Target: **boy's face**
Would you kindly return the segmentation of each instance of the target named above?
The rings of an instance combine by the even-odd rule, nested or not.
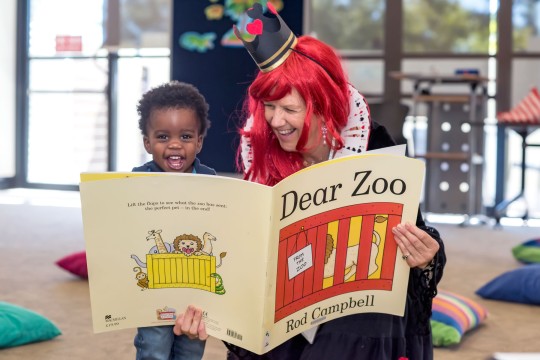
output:
[[[154,161],[166,172],[191,172],[193,168],[193,163],[196,156],[202,148],[203,138],[199,133],[199,122],[194,110],[182,108],[183,109],[161,109],[152,111],[147,126],[147,131],[148,135],[143,137],[144,146],[147,152],[152,155]]]

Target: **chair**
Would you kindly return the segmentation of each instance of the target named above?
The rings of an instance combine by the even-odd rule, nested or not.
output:
[[[504,214],[509,205],[521,198],[525,196],[526,160],[526,148],[532,146],[540,146],[540,144],[527,143],[527,137],[533,132],[540,128],[540,93],[537,87],[533,87],[527,96],[518,103],[515,107],[508,111],[497,114],[499,128],[504,131],[507,128],[513,130],[522,138],[521,157],[521,184],[519,193],[514,197],[510,199],[502,201],[495,206],[495,215],[496,225],[498,225],[501,218]],[[528,209],[526,209],[522,217],[525,221],[528,217]]]

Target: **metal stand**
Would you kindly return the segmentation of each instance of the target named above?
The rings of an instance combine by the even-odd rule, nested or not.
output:
[[[526,124],[522,125],[498,124],[503,129],[507,128],[511,129],[517,133],[522,139],[521,154],[522,159],[520,169],[521,167],[521,184],[519,193],[511,199],[504,200],[497,204],[494,209],[495,222],[495,226],[499,226],[501,217],[506,216],[505,212],[509,205],[522,198],[525,200],[526,169],[526,151],[528,147],[540,147],[540,144],[531,144],[526,141],[527,137],[533,132],[537,130],[540,125],[530,125]],[[528,207],[526,206],[524,214],[520,217],[524,220],[528,220]]]
[[[465,221],[460,225],[480,224],[484,222],[481,186],[484,160],[483,151],[485,105],[487,97],[487,78],[474,75],[450,75],[446,76],[434,75],[419,75],[392,73],[393,78],[413,80],[413,103],[411,109],[413,120],[412,138],[414,147],[410,153],[415,157],[425,159],[427,172],[423,208],[425,212],[442,213],[451,213],[465,215]],[[426,103],[429,107],[426,146],[425,151],[418,151],[417,145],[419,137],[417,126],[418,103]],[[468,93],[446,94],[435,92],[437,85],[465,85],[468,89]],[[469,132],[462,131],[462,125],[470,125]],[[479,221],[470,221],[474,217]],[[443,129],[445,125],[448,129]]]

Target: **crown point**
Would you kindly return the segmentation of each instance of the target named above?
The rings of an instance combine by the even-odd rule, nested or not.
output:
[[[263,9],[261,4],[259,3],[254,3],[253,6],[246,11],[249,17],[254,18],[260,18],[263,14]]]
[[[277,11],[273,5],[272,3],[268,2],[267,5],[267,7],[271,13],[272,12],[275,15],[277,15]]]

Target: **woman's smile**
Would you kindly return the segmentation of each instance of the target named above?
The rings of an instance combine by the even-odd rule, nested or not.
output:
[[[274,132],[279,136],[288,137],[296,131],[295,127],[290,129],[285,129],[287,130],[279,129],[275,129]]]

